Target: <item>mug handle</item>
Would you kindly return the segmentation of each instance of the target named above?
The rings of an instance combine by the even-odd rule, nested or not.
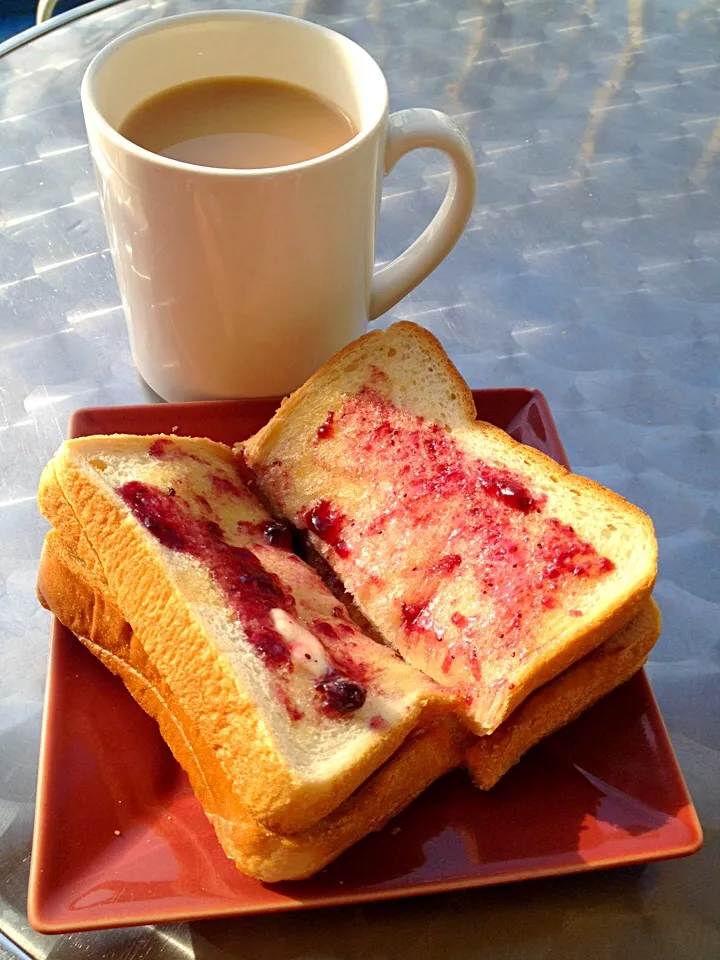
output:
[[[384,157],[384,173],[388,174],[403,155],[416,148],[438,148],[448,155],[452,163],[450,182],[440,209],[420,236],[398,257],[374,274],[368,312],[369,320],[374,320],[393,306],[430,274],[449,253],[461,235],[473,209],[476,187],[476,167],[470,144],[464,134],[453,120],[441,112],[426,108],[412,108],[393,113],[390,117]]]

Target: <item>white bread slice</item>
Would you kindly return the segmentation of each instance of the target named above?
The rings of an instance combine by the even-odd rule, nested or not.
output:
[[[466,763],[474,782],[480,789],[489,790],[532,747],[551,734],[568,724],[603,697],[628,680],[643,667],[661,632],[660,610],[651,598],[641,608],[634,617],[610,638],[563,673],[532,693],[492,735],[478,738],[468,751]]]
[[[472,395],[433,335],[412,323],[397,323],[385,331],[371,332],[348,346],[288,398],[270,422],[243,446],[246,461],[270,507],[307,533],[312,547],[326,560],[369,622],[407,661],[463,696],[469,725],[478,735],[493,732],[532,691],[548,682],[619,629],[649,595],[656,576],[657,546],[651,521],[642,511],[593,481],[573,475],[540,452],[515,442],[499,428],[476,421]]]
[[[324,820],[304,831],[287,836],[262,827],[243,806],[228,771],[150,659],[108,592],[107,584],[84,563],[55,529],[47,535],[39,568],[38,595],[42,603],[56,615],[106,667],[118,676],[141,707],[157,721],[161,734],[188,775],[194,791],[213,826],[225,852],[243,873],[268,882],[305,878],[312,875],[369,832],[379,829],[438,777],[461,764],[469,740],[451,716],[413,729],[394,755]]]
[[[268,527],[269,516],[239,479],[230,448],[207,440],[116,435],[66,441],[44,472],[39,489],[40,509],[103,587],[104,603],[113,602],[133,629],[133,641],[164,683],[173,701],[196,725],[205,745],[215,756],[242,808],[268,829],[289,833],[308,829],[351,795],[399,746],[426,713],[448,709],[447,693],[390,652],[363,636],[316,574],[289,550],[273,543],[283,531]]]

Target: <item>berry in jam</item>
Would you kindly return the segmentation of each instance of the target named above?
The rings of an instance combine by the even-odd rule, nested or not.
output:
[[[308,529],[319,537],[323,541],[334,547],[339,556],[346,557],[351,553],[346,541],[341,536],[346,519],[344,515],[334,510],[329,501],[321,500],[305,513],[305,522]]]
[[[292,532],[288,525],[278,520],[268,520],[261,523],[261,529],[265,540],[269,545],[282,548],[291,551],[293,546],[292,537]]]
[[[315,682],[315,686],[322,698],[324,707],[330,712],[345,714],[355,712],[364,705],[366,698],[366,691],[364,685],[341,675],[332,672]]]
[[[335,414],[332,409],[328,414],[326,419],[316,431],[316,436],[318,440],[323,440],[328,439],[334,435],[334,418]]]
[[[504,478],[500,475],[494,476],[485,476],[481,474],[480,485],[488,494],[507,506],[526,514],[539,508],[541,501],[533,497],[524,485],[517,481]]]

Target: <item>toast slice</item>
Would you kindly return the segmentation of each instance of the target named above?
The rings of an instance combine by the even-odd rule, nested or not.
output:
[[[149,658],[107,591],[107,584],[96,576],[54,529],[46,537],[39,569],[38,598],[122,681],[139,705],[157,721],[161,734],[185,772],[225,852],[244,874],[269,882],[304,878],[312,875],[369,832],[377,830],[413,800],[431,782],[462,763],[469,738],[451,717],[415,727],[393,756],[367,779],[352,795],[313,828],[286,836],[262,827],[242,805],[229,773]]]
[[[101,617],[109,604],[129,624],[124,633],[115,625],[116,654],[157,688],[173,713],[197,726],[196,751],[203,751],[202,769],[209,769],[211,754],[231,813],[237,804],[267,830],[288,833],[306,830],[336,808],[396,751],[411,731],[451,706],[446,691],[362,634],[315,573],[288,549],[288,531],[270,517],[238,477],[230,448],[207,440],[116,435],[66,441],[44,472],[39,489],[40,507],[70,551],[82,563],[93,589],[93,617]],[[58,591],[51,593],[41,569],[40,592],[60,618]],[[62,601],[65,619],[72,615],[72,597]]]
[[[586,655],[625,624],[650,594],[656,575],[657,546],[651,521],[642,511],[593,481],[573,475],[542,453],[520,444],[494,426],[476,421],[472,395],[436,339],[421,327],[405,322],[366,335],[348,346],[286,400],[271,421],[241,448],[259,490],[273,510],[306,534],[312,547],[324,557],[371,625],[406,661],[461,695],[472,731],[491,734],[530,693]]]
[[[565,726],[614,689],[627,681],[643,667],[660,634],[661,618],[657,604],[650,598],[631,620],[610,638],[563,673],[532,693],[492,735],[478,738],[467,753],[466,765],[476,786],[483,790],[492,788],[526,752],[546,737]]]

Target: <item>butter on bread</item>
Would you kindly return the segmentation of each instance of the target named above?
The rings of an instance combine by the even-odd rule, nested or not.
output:
[[[282,543],[288,533],[270,517],[238,477],[230,448],[209,440],[115,435],[66,441],[45,470],[39,489],[40,508],[55,528],[47,543],[61,545],[83,570],[85,597],[76,596],[78,577],[64,583],[50,578],[47,561],[41,566],[39,590],[49,608],[111,664],[142,703],[161,703],[178,728],[163,730],[187,770],[192,766],[187,750],[198,760],[192,784],[213,815],[231,823],[243,814],[267,830],[288,834],[307,830],[335,809],[391,757],[413,730],[447,711],[452,701],[444,690],[361,633],[316,574]],[[91,631],[73,618],[87,618],[90,607],[95,626]]]
[[[640,609],[631,620],[601,645],[570,667],[563,673],[532,693],[492,735],[477,738],[467,753],[466,765],[476,786],[484,790],[492,788],[522,757],[527,751],[551,734],[570,723],[603,697],[627,681],[643,667],[661,632],[660,610],[651,598]]]
[[[390,759],[371,775],[356,791],[319,823],[306,830],[290,834],[278,833],[260,825],[243,805],[226,768],[146,654],[109,594],[106,583],[90,570],[55,529],[46,537],[39,569],[38,596],[102,663],[122,680],[129,692],[144,710],[157,721],[161,734],[185,772],[226,854],[244,874],[269,882],[309,877],[371,831],[378,830],[437,778],[462,764],[468,739],[451,716],[416,726]]]
[[[477,421],[472,394],[435,338],[421,327],[405,322],[368,334],[349,345],[286,400],[271,421],[241,447],[269,506],[307,534],[312,547],[322,555],[377,633],[407,661],[464,698],[468,726],[478,734],[493,733],[533,691],[549,682],[620,629],[649,597],[656,576],[657,545],[650,519],[639,509],[595,482],[572,474],[540,452],[514,441],[502,429]]]

